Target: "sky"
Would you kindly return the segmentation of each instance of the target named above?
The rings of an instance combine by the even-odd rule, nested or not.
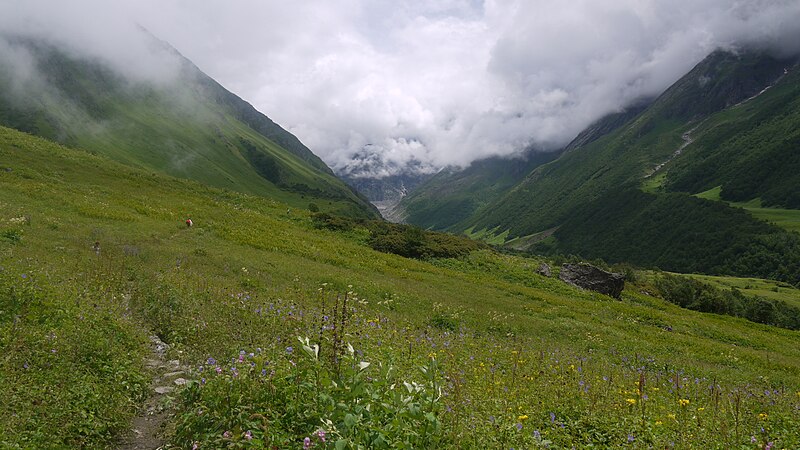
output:
[[[73,0],[0,0],[0,29],[46,35],[78,51],[105,58],[132,77],[157,80],[168,78],[173,69],[168,60],[151,56],[138,31],[137,24],[173,46],[199,68],[291,132],[334,169],[343,172],[355,166],[354,155],[369,156],[372,176],[389,175],[410,165],[419,170],[436,170],[447,165],[463,166],[487,156],[514,156],[526,150],[551,151],[562,147],[593,121],[642,99],[657,96],[716,48],[732,49],[754,44],[784,53],[800,54],[800,1],[794,0],[341,0],[299,0],[292,2],[268,0]]]

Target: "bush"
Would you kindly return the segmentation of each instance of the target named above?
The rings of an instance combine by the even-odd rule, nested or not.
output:
[[[239,448],[246,445],[256,448],[332,448],[338,449],[375,448],[435,448],[445,443],[439,418],[441,391],[437,361],[433,359],[419,370],[420,382],[399,380],[392,365],[362,361],[350,344],[335,362],[320,356],[319,345],[311,343],[308,338],[298,338],[300,352],[289,346],[280,361],[268,361],[262,353],[241,354],[232,364],[223,367],[211,358],[203,368],[207,375],[198,382],[192,382],[182,393],[182,405],[177,417],[176,442],[187,449],[197,444],[202,448]]]
[[[689,277],[663,274],[656,280],[656,287],[664,299],[685,308],[702,312],[707,312],[745,318],[751,321],[796,330],[800,329],[800,309],[781,301],[773,301],[757,296],[746,296],[737,289],[723,290]]]

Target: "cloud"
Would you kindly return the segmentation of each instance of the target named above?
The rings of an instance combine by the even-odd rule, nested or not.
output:
[[[406,163],[423,170],[449,165],[466,165],[475,159],[493,155],[513,155],[528,147],[548,151],[564,145],[590,123],[641,98],[659,94],[715,48],[748,45],[766,46],[784,54],[800,54],[800,3],[795,0],[577,0],[436,0],[359,0],[286,2],[255,0],[224,1],[158,0],[119,1],[83,0],[71,2],[0,0],[0,29],[15,28],[40,33],[107,60],[134,76],[164,78],[173,72],[167,62],[147,59],[147,48],[133,38],[137,22],[171,44],[217,80],[296,135],[331,166],[341,170],[365,165],[353,161],[354,155],[370,154],[370,165],[378,175],[400,171]],[[386,167],[379,170],[374,158],[380,158]]]

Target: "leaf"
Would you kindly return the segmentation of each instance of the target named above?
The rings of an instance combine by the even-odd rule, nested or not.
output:
[[[348,443],[347,440],[343,439],[341,439],[336,441],[335,446],[336,450],[342,450],[346,448]]]
[[[346,414],[344,420],[344,424],[349,428],[353,428],[356,424],[356,420],[354,415],[350,414]]]

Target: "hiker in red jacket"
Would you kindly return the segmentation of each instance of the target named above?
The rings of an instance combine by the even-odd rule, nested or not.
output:
[[[192,222],[191,218],[187,218],[185,222],[187,226],[187,228],[191,228],[193,226],[193,222]]]

